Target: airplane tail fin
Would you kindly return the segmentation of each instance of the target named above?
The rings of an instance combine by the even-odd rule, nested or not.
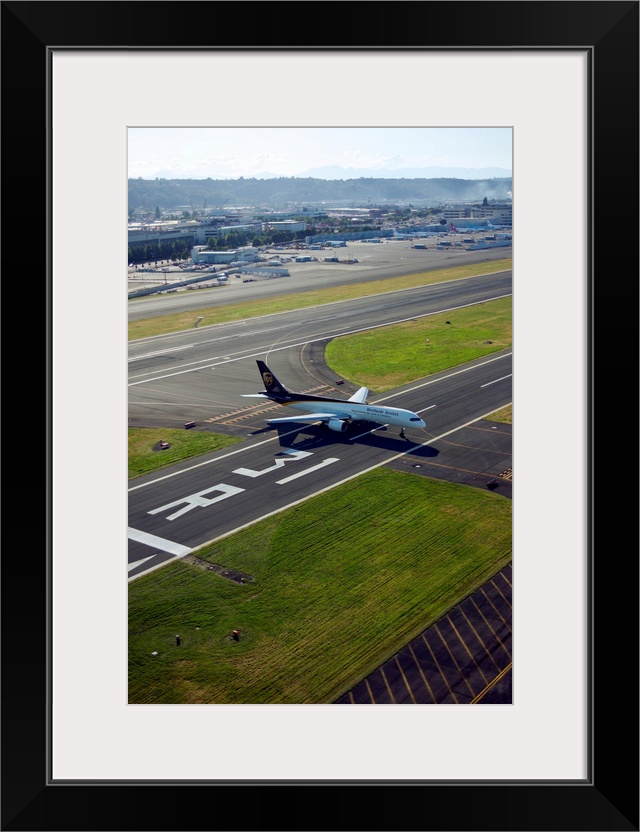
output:
[[[455,232],[459,231],[458,230],[453,224],[454,223],[450,223],[450,231]]]
[[[282,384],[278,380],[263,361],[257,359],[257,364],[266,390],[268,394],[279,395],[289,394],[291,392]]]

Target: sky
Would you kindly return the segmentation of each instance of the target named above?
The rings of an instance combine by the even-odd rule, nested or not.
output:
[[[442,171],[429,175],[466,177],[460,171],[502,170],[489,175],[510,177],[512,168],[512,128],[455,128],[281,127],[204,128],[200,127],[142,127],[128,129],[128,176],[132,178],[201,179],[298,177],[305,176],[327,179],[355,176],[392,176],[419,177],[422,171]],[[485,178],[485,172],[467,178]]]

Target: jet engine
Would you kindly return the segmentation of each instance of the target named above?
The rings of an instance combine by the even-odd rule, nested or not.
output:
[[[347,422],[339,419],[332,419],[327,422],[328,428],[334,431],[339,432],[344,432],[347,430],[348,426]]]

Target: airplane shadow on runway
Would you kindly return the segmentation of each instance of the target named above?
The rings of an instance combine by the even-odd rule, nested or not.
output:
[[[406,439],[399,436],[399,428],[381,426],[375,423],[365,422],[349,425],[348,430],[340,434],[322,425],[291,422],[286,425],[269,426],[252,432],[252,437],[277,430],[280,445],[285,451],[317,450],[321,448],[355,444],[387,450],[392,453],[411,452],[413,456],[432,458],[440,454],[437,449],[421,445],[426,439],[418,432],[413,436],[407,435]]]

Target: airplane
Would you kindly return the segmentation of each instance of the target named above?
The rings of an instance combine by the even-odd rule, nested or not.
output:
[[[486,231],[491,227],[489,222],[487,220],[487,224],[483,225],[471,225],[458,228],[451,223],[450,224],[450,231],[456,233],[461,233],[465,234],[471,232],[475,232]]]
[[[385,425],[389,424],[400,426],[403,437],[405,428],[425,428],[425,423],[415,412],[400,408],[367,404],[368,388],[362,386],[348,399],[338,399],[315,395],[292,392],[283,385],[263,361],[256,361],[266,391],[253,394],[243,394],[243,397],[249,397],[267,399],[292,409],[306,411],[300,416],[293,415],[282,418],[266,419],[269,424],[306,421],[311,422],[321,421],[332,431],[343,433],[348,429],[350,423],[361,421]]]

